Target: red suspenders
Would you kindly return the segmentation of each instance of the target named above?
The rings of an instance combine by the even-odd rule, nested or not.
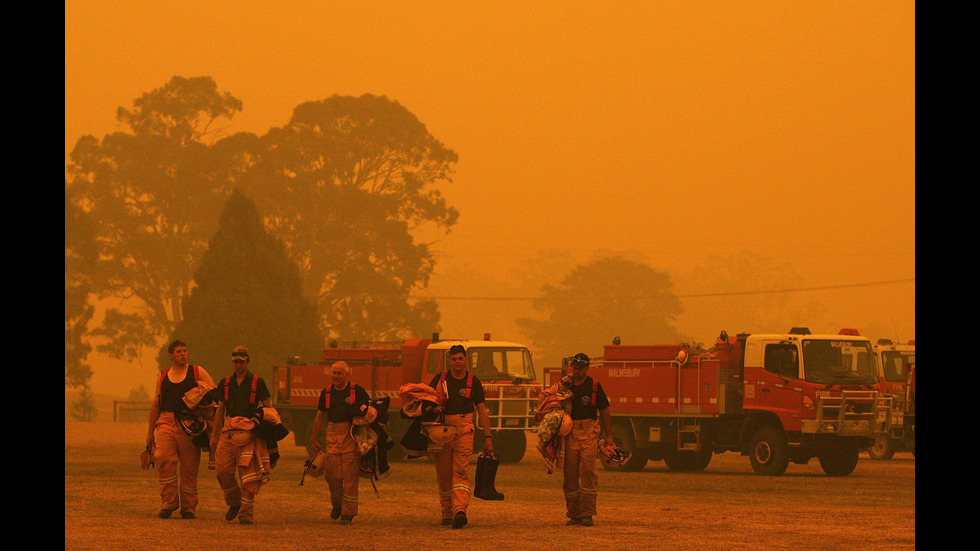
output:
[[[470,372],[468,374],[465,393],[464,396],[466,398],[470,398],[473,378],[473,374]],[[444,371],[440,375],[440,379],[438,385],[441,390],[442,385],[446,378],[448,372]],[[448,401],[448,394],[446,398]]]
[[[253,374],[252,377],[249,401],[249,404],[252,405],[256,403],[257,384],[258,378],[257,376]],[[229,397],[229,388],[232,376],[228,376],[224,382],[224,400],[227,404]]]
[[[329,410],[330,407],[332,387],[324,388],[325,392],[325,409]],[[351,383],[350,386],[350,405],[353,406],[355,402],[355,384]]]

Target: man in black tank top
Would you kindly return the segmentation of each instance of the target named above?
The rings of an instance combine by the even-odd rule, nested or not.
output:
[[[162,504],[158,517],[164,519],[169,518],[178,508],[182,519],[195,519],[198,501],[197,481],[201,457],[201,450],[184,431],[180,426],[176,414],[181,405],[183,394],[197,386],[197,380],[206,381],[213,388],[213,380],[203,367],[188,365],[187,345],[182,341],[176,340],[167,348],[173,365],[163,372],[157,381],[149,418],[149,426],[146,441],[147,449],[153,452],[160,482],[160,493]]]

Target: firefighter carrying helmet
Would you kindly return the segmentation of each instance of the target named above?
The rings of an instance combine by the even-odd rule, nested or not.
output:
[[[613,444],[607,444],[605,440],[601,440],[599,443],[599,451],[601,452],[603,460],[606,464],[616,464],[621,465],[627,462],[631,455],[627,452],[623,452]]]

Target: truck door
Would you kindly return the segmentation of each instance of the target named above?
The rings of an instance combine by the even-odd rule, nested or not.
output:
[[[776,413],[782,421],[786,431],[800,431],[801,422],[800,413],[802,409],[802,385],[800,381],[800,354],[796,343],[766,343],[764,351],[764,364],[761,373],[761,384],[758,389],[758,405],[762,408]]]

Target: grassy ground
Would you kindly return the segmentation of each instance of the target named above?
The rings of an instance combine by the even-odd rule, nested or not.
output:
[[[915,549],[915,461],[909,453],[898,453],[892,461],[873,461],[863,455],[853,475],[842,478],[825,477],[816,460],[805,466],[791,464],[783,477],[764,477],[753,474],[747,458],[732,454],[716,455],[704,473],[673,473],[660,462],[652,462],[640,473],[600,471],[598,513],[595,527],[566,527],[560,473],[548,476],[533,447],[520,463],[501,465],[495,487],[506,495],[505,501],[472,500],[468,513],[470,524],[460,531],[440,526],[433,465],[424,459],[393,463],[390,476],[377,483],[378,496],[366,479],[360,485],[360,513],[351,526],[341,526],[329,519],[328,489],[322,478],[308,479],[299,487],[306,451],[293,445],[291,436],[280,443],[282,456],[271,481],[257,496],[254,526],[242,526],[224,521],[225,504],[213,472],[201,467],[198,520],[158,520],[159,498],[156,471],[141,471],[138,456],[145,441],[146,423],[79,422],[68,419],[65,426],[65,550],[114,549],[147,551],[161,549],[243,549],[315,550],[338,549],[419,550],[452,548],[518,550],[557,549],[786,549]]]

